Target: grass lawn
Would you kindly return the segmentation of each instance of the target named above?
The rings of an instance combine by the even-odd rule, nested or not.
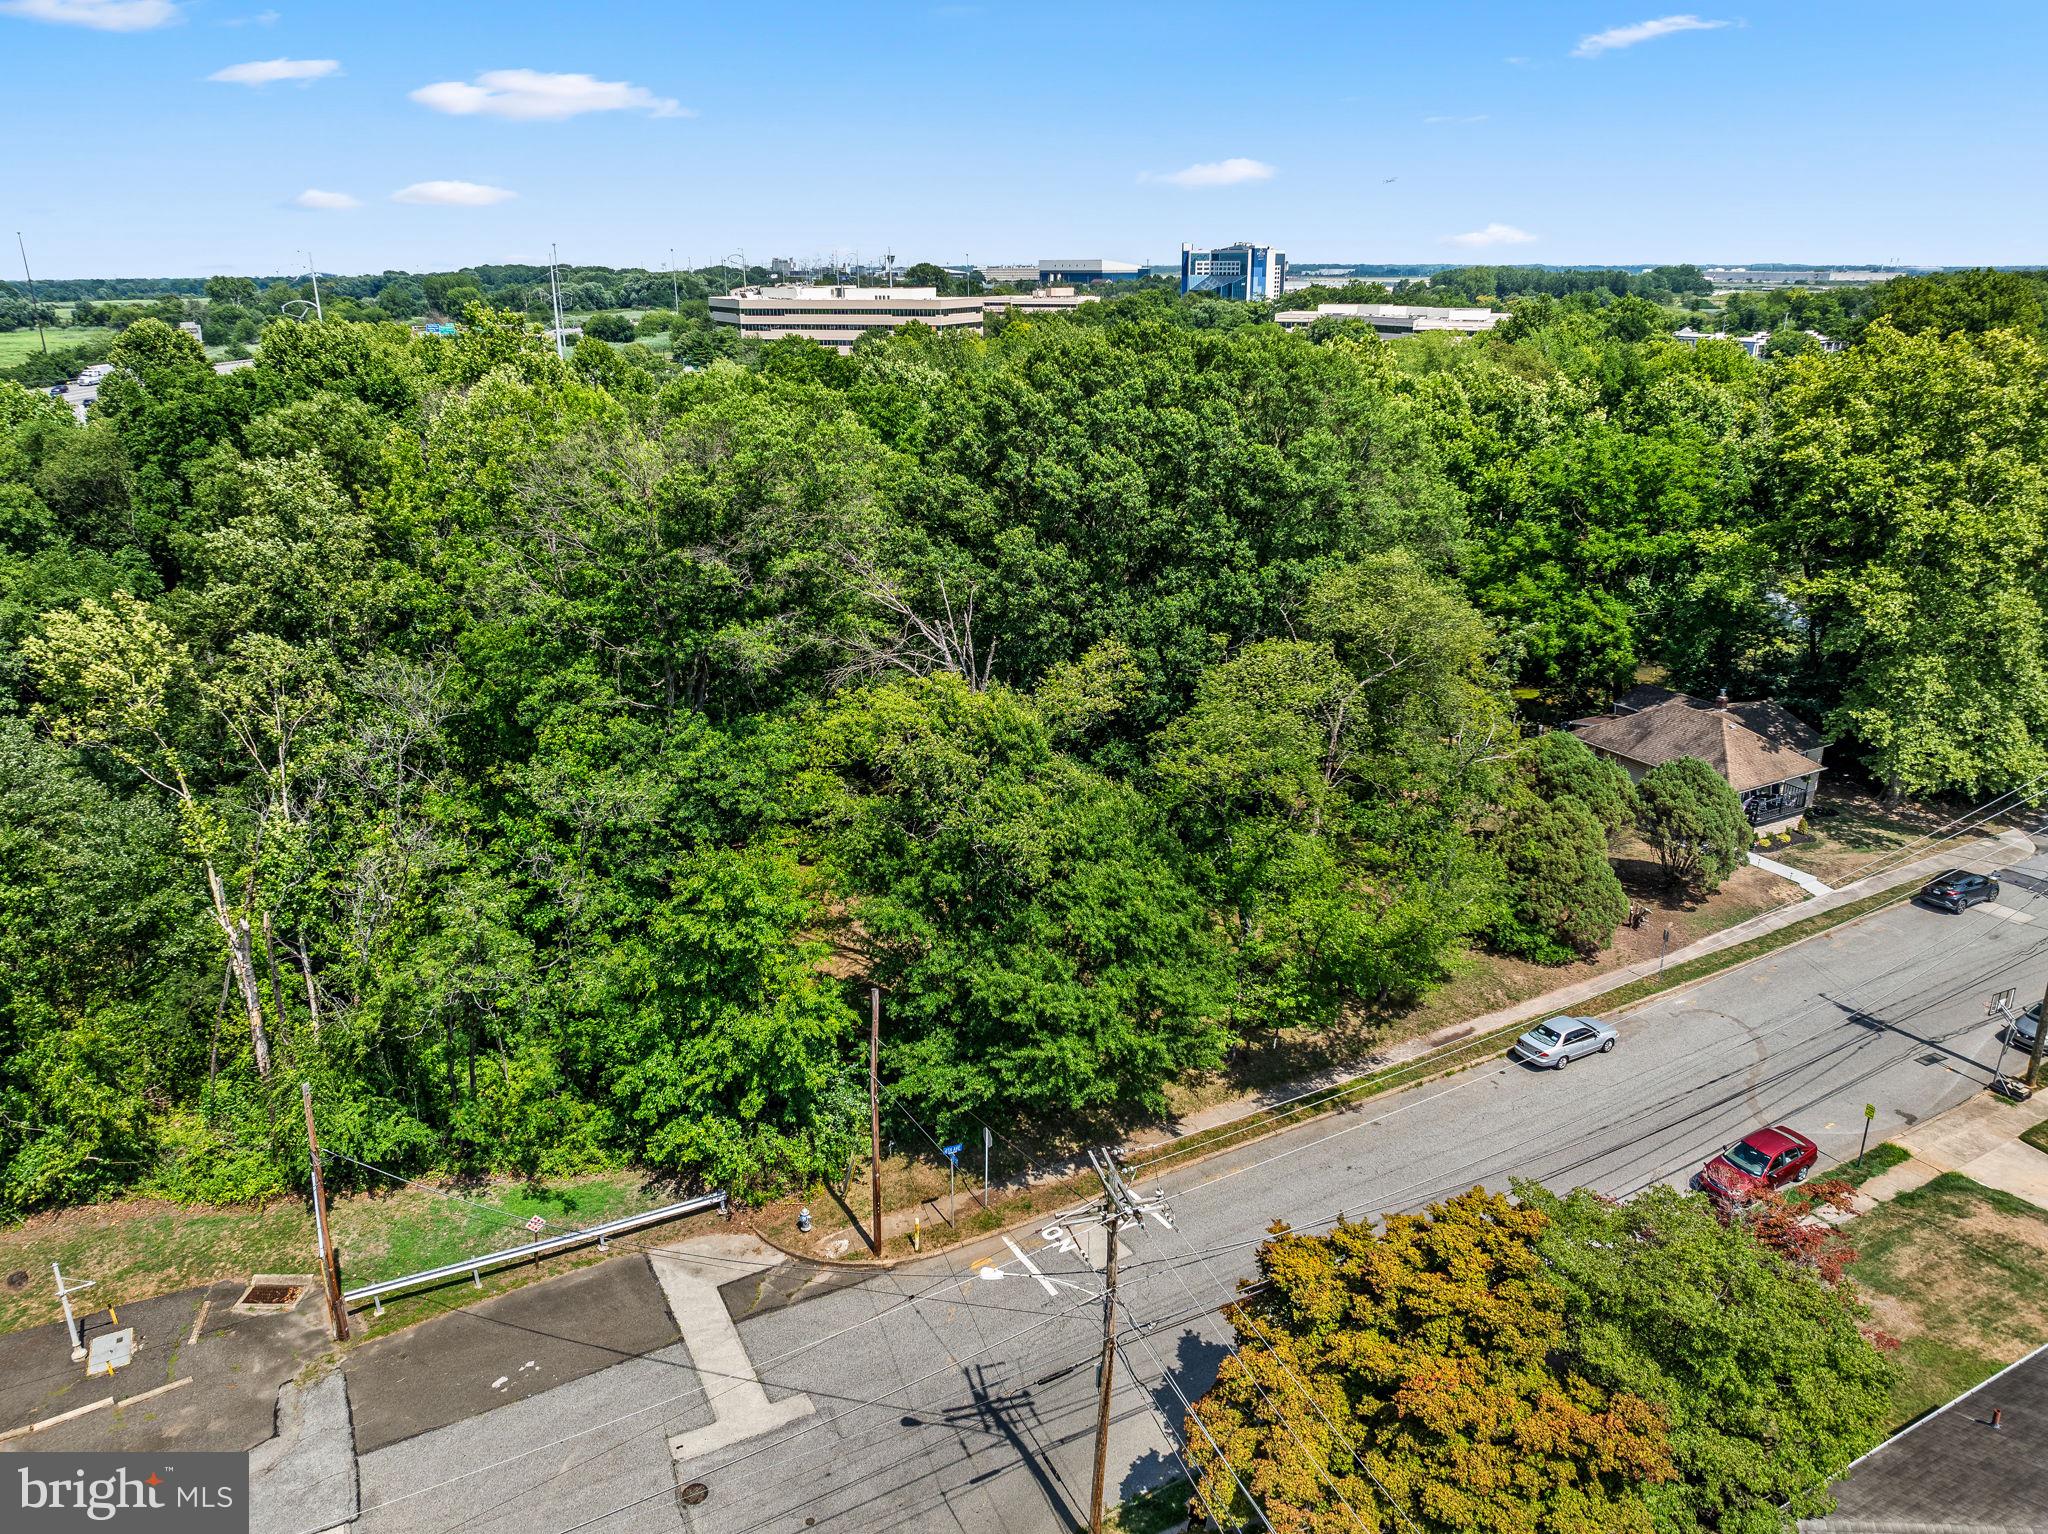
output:
[[[31,354],[42,351],[42,344],[33,328],[0,333],[0,367],[9,367],[19,364]],[[65,351],[90,341],[110,340],[115,333],[110,329],[99,327],[55,328],[44,331],[51,352]]]
[[[1184,1480],[1175,1480],[1167,1485],[1130,1499],[1105,1515],[1105,1528],[1121,1534],[1157,1534],[1185,1525],[1188,1504],[1194,1494],[1192,1485]]]
[[[1887,808],[1871,792],[1845,784],[1832,784],[1824,778],[1820,796],[1806,819],[1805,830],[1815,838],[1811,843],[1760,849],[1763,854],[1837,885],[1854,881],[1954,818],[1952,810],[1911,801]],[[1918,847],[1907,859],[1932,850]]]
[[[2043,1120],[2021,1133],[2020,1139],[2031,1147],[2044,1152],[2048,1152],[2048,1120]]]
[[[192,1208],[139,1199],[45,1214],[0,1231],[0,1275],[28,1274],[21,1286],[0,1280],[0,1332],[58,1319],[50,1289],[50,1263],[97,1283],[93,1302],[115,1305],[227,1277],[245,1278],[256,1272],[312,1273],[318,1268],[310,1205],[290,1201],[261,1208]],[[389,1195],[344,1197],[333,1202],[331,1224],[342,1258],[345,1287],[452,1262],[532,1240],[522,1224],[538,1213],[556,1233],[674,1201],[677,1195],[630,1172],[563,1180],[542,1190],[517,1182],[494,1183],[462,1199],[415,1187],[400,1187]],[[593,1249],[483,1280],[486,1289],[507,1288],[596,1258]],[[388,1303],[382,1330],[401,1323],[415,1310],[438,1308],[431,1296]],[[674,1240],[674,1227],[659,1227],[632,1241]],[[475,1296],[465,1280],[458,1288],[462,1301]]]
[[[1952,1399],[2048,1339],[2048,1211],[1948,1172],[1856,1219],[1845,1230],[1858,1255],[1849,1272],[1875,1312],[1876,1324],[1900,1340],[1902,1378],[1895,1395],[1895,1425],[1901,1425]]]

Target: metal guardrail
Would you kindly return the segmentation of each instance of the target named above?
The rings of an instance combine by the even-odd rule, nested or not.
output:
[[[537,1258],[593,1241],[603,1248],[610,1237],[638,1228],[715,1209],[728,1213],[727,1195],[721,1191],[510,1248],[344,1291],[342,1298],[345,1306],[370,1301],[381,1316],[385,1296],[468,1274],[479,1289],[481,1271],[529,1258]]]

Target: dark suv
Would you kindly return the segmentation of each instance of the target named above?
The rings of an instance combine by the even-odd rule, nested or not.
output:
[[[1989,875],[1953,870],[1939,876],[1925,885],[1916,898],[1920,901],[1959,913],[1975,904],[1996,901],[2000,892],[1999,882]]]

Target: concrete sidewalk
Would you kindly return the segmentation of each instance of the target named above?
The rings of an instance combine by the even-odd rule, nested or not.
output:
[[[2020,1136],[2035,1125],[2048,1120],[2048,1088],[2023,1103],[2014,1103],[1987,1091],[1948,1111],[1891,1137],[1891,1141],[1909,1152],[1909,1159],[1863,1184],[1852,1212],[1859,1213],[1948,1172],[1956,1172],[1980,1184],[2048,1210],[2048,1155],[2021,1141]]]

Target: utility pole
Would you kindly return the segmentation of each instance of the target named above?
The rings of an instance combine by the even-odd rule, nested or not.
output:
[[[672,303],[674,312],[680,314],[679,278],[676,266],[674,250],[671,246],[669,253],[672,281]]]
[[[557,248],[551,244],[550,255],[550,272],[551,304],[558,361],[566,361],[563,331],[564,326],[557,270]]]
[[[2043,999],[2036,1013],[2034,1036],[2030,1050],[2027,1070],[2024,1080],[2030,1090],[2034,1088],[2043,1054],[2044,1035],[2048,1035],[2048,990],[2044,990]]]
[[[1099,1394],[1090,1507],[1090,1534],[1102,1534],[1108,1445],[1107,1436],[1111,1415],[1114,1383],[1115,1335],[1119,1249],[1118,1231],[1120,1217],[1113,1215],[1107,1222],[1106,1292],[1104,1301],[1102,1346],[1099,1367]]]
[[[331,1336],[338,1342],[348,1340],[348,1326],[339,1283],[338,1263],[332,1250],[326,1215],[322,1169],[312,1106],[312,1089],[310,1083],[302,1082],[301,1089],[308,1141],[313,1199],[322,1278],[327,1301]]]
[[[880,997],[879,986],[871,984],[870,1085],[871,1119],[871,1169],[872,1215],[870,1245],[874,1256],[881,1257],[883,1248],[882,1199],[880,1181],[881,1140],[879,1126],[879,1071]]]
[[[1107,1466],[1107,1434],[1111,1415],[1114,1380],[1115,1342],[1120,1227],[1150,1215],[1171,1229],[1171,1217],[1162,1199],[1140,1200],[1124,1183],[1112,1149],[1089,1150],[1089,1158],[1105,1190],[1095,1212],[1105,1227],[1106,1245],[1103,1340],[1099,1368],[1099,1398],[1089,1524],[1090,1534],[1102,1534]]]
[[[17,230],[17,239],[23,262],[25,279],[29,294],[29,300],[42,350],[47,355],[49,349],[38,309],[35,290],[25,250],[25,244],[21,232]]]

